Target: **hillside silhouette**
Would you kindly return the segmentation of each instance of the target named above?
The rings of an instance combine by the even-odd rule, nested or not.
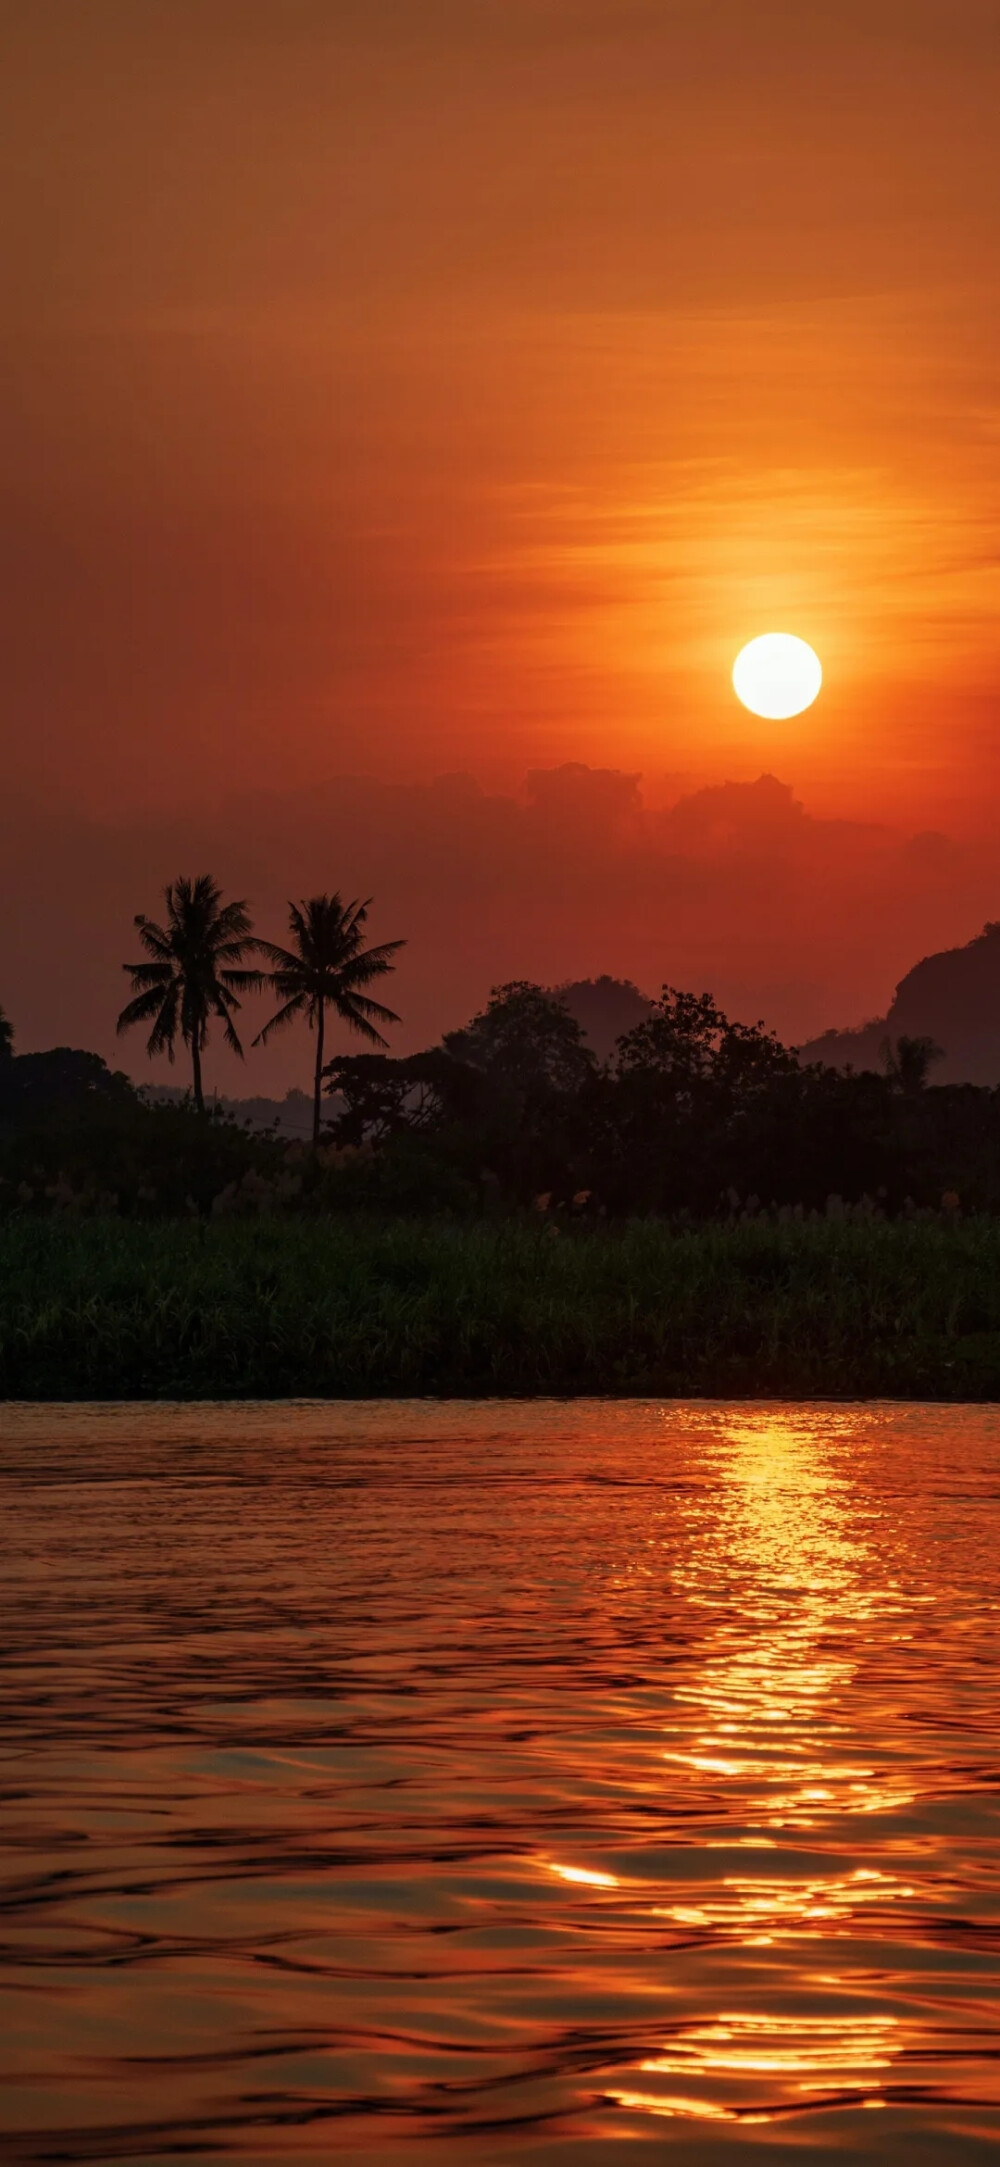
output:
[[[1000,922],[987,922],[981,934],[963,946],[938,952],[922,959],[900,981],[887,1014],[854,1029],[829,1031],[799,1048],[801,1061],[820,1061],[832,1067],[864,1069],[881,1067],[884,1042],[902,1037],[931,1037],[944,1051],[944,1057],[934,1075],[937,1082],[995,1085],[1000,1081]]]

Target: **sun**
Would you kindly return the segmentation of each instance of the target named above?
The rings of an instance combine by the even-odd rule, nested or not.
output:
[[[745,707],[757,716],[771,720],[786,720],[803,712],[815,702],[823,682],[822,666],[814,650],[802,639],[786,633],[770,633],[755,638],[741,650],[733,666],[732,681],[737,696]]]

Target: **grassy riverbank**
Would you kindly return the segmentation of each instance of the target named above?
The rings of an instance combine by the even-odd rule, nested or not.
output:
[[[744,1224],[677,1233],[661,1223],[566,1230],[556,1238],[544,1224],[306,1221],[138,1223],[25,1217],[0,1222],[0,1394],[10,1399],[436,1394],[874,1395],[966,1399],[1000,1398],[1000,1225],[992,1221]]]

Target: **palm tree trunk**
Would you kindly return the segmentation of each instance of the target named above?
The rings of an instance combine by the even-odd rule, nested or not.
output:
[[[325,1003],[321,998],[318,1004],[317,1031],[317,1041],[314,1088],[313,1139],[313,1150],[318,1150],[320,1141],[322,1074],[324,1061],[325,1017]]]
[[[191,1040],[194,1096],[197,1110],[201,1114],[205,1114],[205,1105],[202,1080],[201,1063],[201,1052],[196,1031]]]

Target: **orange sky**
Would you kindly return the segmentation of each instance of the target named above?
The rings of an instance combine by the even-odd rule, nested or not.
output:
[[[1000,33],[992,0],[409,0],[9,0],[0,8],[2,339],[4,770],[12,797],[115,820],[142,806],[193,815],[244,791],[297,791],[354,770],[397,782],[463,769],[492,790],[513,791],[527,769],[571,761],[644,772],[646,804],[773,769],[812,812],[992,838],[1000,805],[998,681]],[[727,672],[742,641],[774,626],[803,633],[822,653],[828,684],[818,708],[792,724],[758,724],[734,704]],[[149,897],[123,897],[123,924],[179,866],[164,862]]]

